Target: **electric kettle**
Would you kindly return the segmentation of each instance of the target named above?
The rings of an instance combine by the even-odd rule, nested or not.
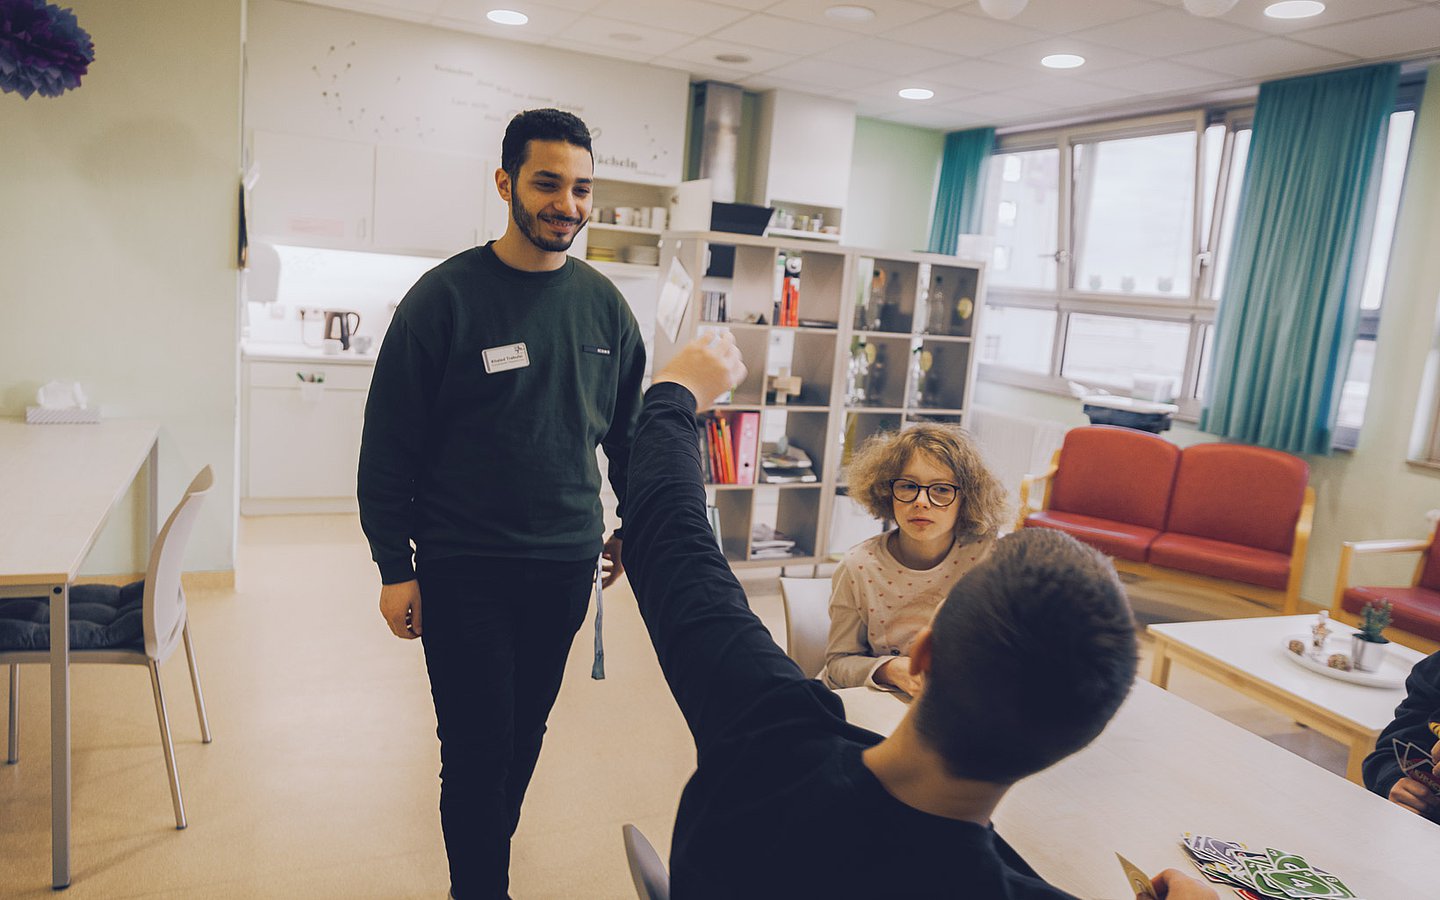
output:
[[[342,350],[350,350],[350,340],[359,328],[361,318],[358,312],[350,310],[324,310],[324,316],[323,339],[336,339],[340,341]]]

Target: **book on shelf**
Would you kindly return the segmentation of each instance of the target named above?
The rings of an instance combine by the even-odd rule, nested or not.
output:
[[[796,556],[796,541],[765,523],[757,523],[752,527],[750,553],[750,559],[782,559]]]
[[[723,291],[712,291],[702,291],[701,317],[703,321],[714,323],[724,323],[728,321],[727,312],[727,293]]]
[[[707,504],[707,516],[718,546],[724,553],[724,548],[721,527],[720,513],[718,507],[712,504]]]
[[[818,480],[813,468],[813,461],[803,448],[783,442],[764,442],[761,453],[762,482],[772,484],[795,483],[814,483]]]

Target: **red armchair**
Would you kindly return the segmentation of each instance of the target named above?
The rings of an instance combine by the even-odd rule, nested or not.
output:
[[[1343,542],[1331,616],[1353,625],[1358,624],[1363,605],[1370,600],[1388,600],[1392,606],[1392,625],[1387,631],[1392,639],[1427,653],[1440,651],[1440,554],[1435,547],[1436,531],[1433,527],[1428,538],[1420,540],[1380,540]],[[1351,586],[1349,582],[1353,558],[1357,555],[1366,555],[1416,552],[1420,554],[1410,586]],[[1440,511],[1431,511],[1432,521]]]

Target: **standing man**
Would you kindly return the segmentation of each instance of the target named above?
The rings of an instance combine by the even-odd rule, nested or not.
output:
[[[622,574],[620,530],[603,543],[597,445],[605,448],[611,482],[623,512],[631,439],[638,413],[645,357],[640,331],[623,297],[607,279],[565,253],[590,215],[593,168],[590,133],[579,117],[542,108],[517,114],[506,130],[496,185],[512,214],[501,239],[456,255],[423,276],[400,303],[377,359],[366,411],[357,483],[361,520],[381,575],[380,611],[392,632],[403,640],[422,637],[441,743],[441,814],[453,895],[462,899],[507,897],[510,844],[574,635],[584,619],[602,555],[607,586]]]

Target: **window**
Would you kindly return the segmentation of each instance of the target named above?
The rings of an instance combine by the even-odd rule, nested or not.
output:
[[[1000,137],[987,194],[987,230],[996,240],[988,277],[987,317],[980,358],[986,378],[1068,394],[1068,382],[1128,394],[1137,375],[1170,380],[1183,417],[1198,417],[1211,367],[1215,320],[1231,258],[1250,146],[1252,108],[1198,111]],[[1336,446],[1353,446],[1365,408],[1386,271],[1419,90],[1406,91],[1392,116],[1379,187],[1379,206],[1364,279],[1361,324],[1343,392]],[[1440,457],[1440,429],[1437,425],[1436,455]]]

